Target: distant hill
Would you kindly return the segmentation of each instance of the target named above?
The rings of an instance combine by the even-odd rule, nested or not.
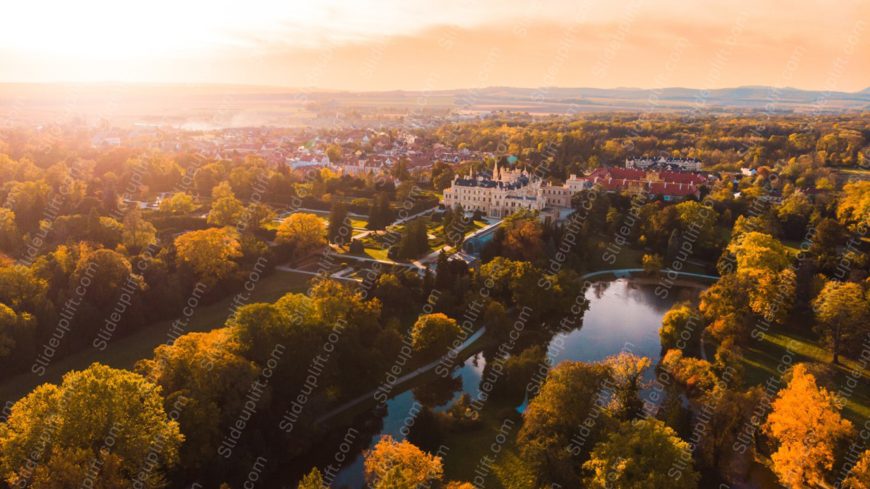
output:
[[[289,126],[335,124],[334,111],[345,109],[374,116],[397,116],[410,113],[462,111],[476,113],[504,110],[542,114],[586,113],[620,111],[652,113],[685,111],[718,112],[835,113],[849,111],[870,111],[870,87],[858,92],[830,92],[760,86],[746,86],[708,90],[677,87],[654,89],[630,88],[547,87],[535,88],[495,87],[433,91],[395,91],[364,92],[227,85],[144,85],[108,84],[0,84],[0,126],[24,122],[36,123],[55,122],[77,118],[93,123],[105,120],[122,125],[137,123],[199,128],[260,125]]]

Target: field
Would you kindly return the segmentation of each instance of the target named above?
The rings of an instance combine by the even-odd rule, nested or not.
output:
[[[41,378],[29,372],[4,380],[0,385],[0,402],[8,400],[16,400],[43,382],[58,382],[63,374],[71,370],[83,369],[94,362],[102,363],[113,367],[131,369],[138,360],[150,357],[154,349],[165,341],[173,320],[165,320],[150,324],[130,335],[111,342],[108,348],[103,351],[89,349],[54,361]],[[303,292],[307,287],[309,275],[275,270],[272,274],[261,279],[254,290],[250,302],[268,302],[276,300],[288,292]],[[198,307],[188,325],[187,332],[208,331],[222,325],[227,318],[233,297],[228,297],[215,303]]]

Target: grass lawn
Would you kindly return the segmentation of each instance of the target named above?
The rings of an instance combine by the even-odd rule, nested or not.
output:
[[[616,256],[616,262],[611,264],[601,259],[601,255],[593,259],[590,265],[590,271],[606,270],[630,268],[642,268],[642,258],[645,253],[641,250],[634,249],[626,246],[622,248]]]
[[[842,365],[836,366],[829,364],[832,357],[830,353],[817,345],[813,340],[788,332],[765,333],[763,340],[753,342],[746,348],[743,360],[746,370],[746,383],[752,385],[763,385],[772,376],[780,377],[777,368],[781,361],[793,363],[802,362],[817,362],[831,365],[834,371],[833,384],[825,387],[836,393],[841,388],[846,398],[843,415],[856,423],[861,423],[870,417],[870,391],[860,386],[866,386],[868,372],[863,370],[862,377],[850,394],[846,382],[853,369],[861,370],[860,364],[841,356]]]
[[[480,467],[481,471],[487,470],[487,464],[481,464],[481,458],[486,455],[493,456],[492,447],[501,433],[507,440],[501,447],[501,451],[495,455],[495,463],[490,467],[485,486],[489,489],[505,489],[500,477],[510,477],[509,472],[516,469],[518,455],[515,440],[522,424],[521,415],[512,413],[513,407],[491,398],[481,414],[482,424],[479,428],[455,432],[445,432],[443,444],[449,448],[444,458],[445,480],[455,480],[472,481],[477,474],[476,470]]]
[[[154,349],[165,341],[173,320],[159,321],[145,326],[131,335],[112,341],[104,351],[92,349],[81,351],[53,362],[42,377],[26,372],[0,382],[0,403],[10,400],[17,400],[38,385],[45,382],[58,383],[66,372],[85,368],[95,361],[114,367],[129,369],[140,359],[151,357]],[[298,292],[306,290],[311,276],[292,272],[276,271],[261,279],[254,289],[249,302],[270,302],[276,300],[288,292]],[[218,302],[198,307],[189,322],[187,331],[208,331],[221,326],[227,318],[233,297],[228,297]]]
[[[373,248],[365,247],[365,255],[370,258],[379,260],[394,261],[388,258],[388,250],[380,248]]]

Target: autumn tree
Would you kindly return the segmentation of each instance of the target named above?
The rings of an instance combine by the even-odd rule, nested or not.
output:
[[[870,298],[858,283],[850,282],[841,282],[833,280],[827,282],[824,287],[813,302],[819,330],[833,355],[832,363],[839,363],[839,354],[844,351],[852,353],[860,349],[861,341],[870,331]]]
[[[863,452],[842,483],[842,489],[870,489],[870,449]]]
[[[261,228],[276,218],[275,212],[267,205],[259,202],[253,202],[243,209],[241,220],[236,225],[237,230],[244,232],[253,231]]]
[[[153,224],[144,219],[140,210],[134,207],[124,216],[123,223],[122,241],[126,248],[132,253],[136,253],[155,242],[156,240],[156,229]]]
[[[25,312],[18,313],[3,303],[0,303],[0,366],[9,366],[19,357],[23,357],[32,352],[35,335],[36,320],[32,314]]]
[[[452,343],[459,335],[461,331],[456,321],[442,313],[420,315],[413,327],[411,333],[412,347],[422,360],[431,360],[445,354]]]
[[[870,181],[863,180],[846,184],[843,188],[843,193],[839,201],[836,211],[837,218],[851,230],[856,231],[870,227]]]
[[[695,446],[695,455],[700,462],[707,467],[714,468],[726,481],[733,482],[744,480],[754,462],[755,454],[755,439],[746,440],[745,426],[752,426],[755,409],[763,399],[764,393],[760,387],[755,387],[742,392],[721,382],[700,398],[700,405],[708,409],[704,417],[699,417],[694,421],[699,430],[704,429],[704,436],[699,437]]]
[[[302,480],[298,483],[297,489],[324,489],[325,485],[323,480],[323,476],[317,467],[314,467],[309,473],[304,476]]]
[[[678,220],[683,236],[688,236],[687,233],[692,233],[696,235],[695,241],[699,247],[709,249],[715,248],[717,240],[715,225],[718,219],[718,213],[710,206],[689,200],[678,204],[675,207],[678,216]]]
[[[207,222],[212,225],[219,226],[235,226],[241,217],[244,209],[242,202],[236,197],[228,182],[223,182],[213,188],[212,195],[212,203],[210,211],[207,218]]]
[[[681,350],[675,349],[670,349],[665,353],[660,363],[660,367],[672,375],[676,381],[685,386],[690,397],[696,397],[701,396],[710,391],[718,383],[718,379],[712,365],[709,361],[703,359],[685,356]]]
[[[207,196],[220,182],[224,172],[223,166],[219,163],[210,163],[199,168],[196,171],[193,178],[195,187],[199,196]]]
[[[443,470],[441,458],[427,453],[405,440],[398,442],[389,436],[384,436],[372,449],[366,452],[364,461],[365,477],[368,484],[375,489],[410,489],[427,486],[440,481],[443,474]]]
[[[22,242],[22,237],[16,223],[15,213],[11,210],[6,208],[0,208],[0,250],[10,253],[16,251]]]
[[[678,303],[671,307],[662,319],[662,324],[659,330],[660,341],[663,349],[667,350],[672,348],[685,349],[688,347],[695,347],[700,336],[702,325],[699,312],[688,303]]]
[[[640,391],[644,386],[643,375],[652,363],[648,357],[641,357],[624,351],[607,358],[603,362],[610,370],[610,374],[613,381],[613,393],[609,406],[614,415],[621,419],[629,419],[640,414],[643,404],[640,398]]]
[[[779,272],[788,267],[790,263],[789,255],[782,243],[770,235],[754,231],[750,231],[742,234],[728,245],[727,249],[735,258],[738,270],[761,269],[773,272]]]
[[[208,332],[194,332],[182,335],[170,345],[161,345],[155,349],[152,358],[140,361],[136,366],[136,371],[161,387],[166,399],[165,404],[169,409],[177,399],[186,398],[185,408],[176,419],[186,439],[180,450],[180,462],[187,470],[197,470],[212,467],[223,432],[220,427],[230,424],[245,402],[245,393],[259,373],[256,365],[236,352],[235,338],[230,328],[219,328]]]
[[[504,224],[503,255],[508,258],[524,261],[535,261],[543,254],[543,241],[542,239],[543,231],[540,223],[535,216],[531,216],[521,213],[506,219]]]
[[[232,260],[241,256],[240,244],[235,230],[228,228],[210,228],[205,230],[192,231],[182,234],[175,239],[176,256],[179,263],[189,266],[200,279],[213,283],[227,276],[237,268],[237,264]]]
[[[196,209],[196,204],[192,196],[184,192],[176,192],[160,201],[159,210],[170,214],[179,215],[189,214]]]
[[[320,249],[326,245],[326,228],[321,218],[316,215],[308,213],[294,213],[283,220],[279,225],[277,231],[276,240],[280,243],[289,246],[294,257],[303,257],[315,251]]]
[[[0,425],[0,471],[9,485],[27,484],[31,474],[34,453],[38,453],[38,461],[46,467],[60,468],[74,460],[99,460],[107,439],[111,438],[113,444],[105,449],[114,456],[107,460],[108,470],[95,475],[97,482],[109,477],[113,481],[123,473],[124,485],[129,486],[135,481],[143,487],[154,488],[164,486],[163,472],[177,463],[179,447],[184,438],[176,421],[171,420],[164,407],[159,387],[135,373],[94,364],[85,370],[66,373],[60,385],[43,384],[15,404],[7,421]],[[146,462],[154,464],[155,470],[146,472],[143,467]],[[111,468],[116,464],[120,465],[120,470]],[[51,475],[43,474],[41,480]]]
[[[695,489],[701,476],[692,466],[692,457],[690,445],[679,438],[675,431],[657,419],[643,419],[621,423],[618,429],[608,435],[606,439],[595,446],[583,467],[589,474],[585,479],[585,487],[593,489],[617,488],[648,489]]]
[[[705,293],[700,308],[709,319],[716,319],[709,315],[711,300],[715,298],[729,300],[715,306],[727,308],[727,313],[742,315],[751,312],[763,317],[770,322],[781,323],[785,321],[794,303],[794,294],[797,285],[795,272],[790,268],[790,257],[784,246],[778,240],[767,234],[751,231],[740,235],[728,245],[727,250],[734,258],[737,267],[729,281],[714,285],[709,293]],[[726,291],[724,287],[730,287],[731,291]]]
[[[793,489],[826,484],[825,477],[831,471],[834,461],[834,450],[839,441],[853,432],[852,424],[840,416],[834,397],[829,391],[816,385],[816,379],[808,370],[806,364],[798,364],[793,367],[789,384],[778,393],[764,426],[764,431],[775,443],[777,450],[771,457],[774,471],[783,485]]]
[[[564,362],[551,369],[537,395],[529,403],[524,415],[523,425],[517,436],[517,445],[520,449],[520,456],[535,478],[534,487],[556,483],[566,486],[574,485],[580,477],[579,466],[588,459],[589,452],[613,423],[613,418],[607,408],[608,397],[606,389],[610,380],[610,370],[606,365],[577,362]],[[583,436],[579,431],[582,427]]]

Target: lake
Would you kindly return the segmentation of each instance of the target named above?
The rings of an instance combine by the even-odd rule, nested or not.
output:
[[[554,336],[549,345],[550,353],[557,363],[564,361],[598,361],[624,350],[650,358],[654,366],[662,356],[658,333],[662,318],[674,303],[684,300],[692,300],[697,297],[698,289],[693,287],[674,287],[667,298],[659,298],[654,292],[656,284],[634,279],[619,279],[596,282],[585,292],[590,304],[580,328]],[[412,423],[417,405],[413,391],[409,389],[394,396],[387,404],[386,414],[382,418],[381,435],[390,435],[399,440],[404,439],[408,423]],[[461,379],[462,389],[454,395],[454,401],[465,391],[474,397],[478,392],[486,361],[481,352],[469,357],[453,374]],[[338,473],[331,486],[337,488],[346,487],[356,489],[364,485],[362,452],[347,455],[348,462]],[[375,436],[369,446],[377,442],[379,436]],[[449,477],[450,471],[449,464],[444,470]],[[647,375],[653,376],[651,368]],[[524,406],[517,406],[521,411]]]

